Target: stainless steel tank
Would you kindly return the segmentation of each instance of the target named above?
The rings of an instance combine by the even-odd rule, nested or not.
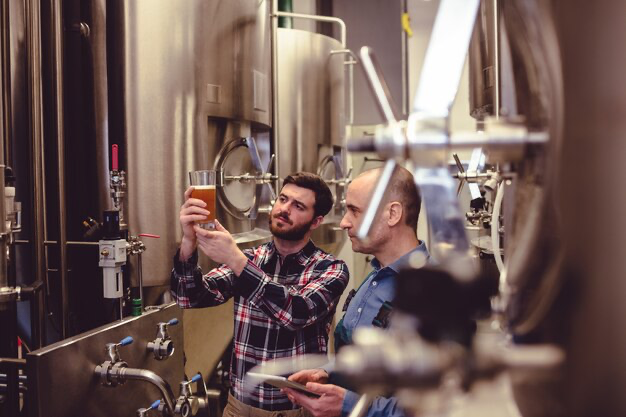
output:
[[[344,144],[345,140],[344,79],[344,55],[330,53],[343,49],[340,42],[324,35],[293,29],[279,28],[277,32],[277,99],[278,135],[276,142],[278,158],[277,173],[280,178],[297,171],[305,171],[318,173],[327,181],[337,200],[342,200],[341,188],[335,183],[346,175]],[[337,250],[344,237],[338,226],[341,214],[340,201],[336,201],[335,207],[327,217],[324,223],[313,235],[313,240],[324,249],[333,252]]]
[[[269,2],[252,0],[228,1],[201,1],[135,0],[124,2],[118,13],[107,17],[121,32],[114,49],[122,52],[117,56],[108,56],[109,60],[119,61],[122,67],[123,101],[117,117],[123,120],[122,138],[110,137],[110,141],[123,140],[124,155],[122,166],[127,172],[126,220],[131,234],[152,233],[160,235],[160,239],[146,241],[147,251],[143,257],[144,286],[167,285],[172,264],[171,260],[180,239],[180,227],[177,219],[184,192],[188,185],[188,171],[213,168],[221,149],[231,140],[252,135],[256,136],[258,147],[266,164],[269,159],[269,132],[271,117]],[[218,217],[232,233],[244,233],[255,229],[255,221],[235,217],[220,207]],[[217,167],[234,174],[254,173],[248,154],[240,149],[230,157],[228,166]],[[255,187],[253,183],[240,182],[227,185],[239,199],[233,205],[246,211],[245,200],[253,200]],[[263,233],[256,230],[252,239],[257,242]],[[264,228],[266,222],[258,221]]]

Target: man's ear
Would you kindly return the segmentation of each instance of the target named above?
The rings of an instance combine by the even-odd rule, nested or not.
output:
[[[387,222],[389,227],[393,227],[401,221],[403,214],[403,207],[401,203],[397,202],[390,202],[388,208],[388,216]]]
[[[317,216],[312,223],[310,227],[310,230],[313,230],[317,228],[322,224],[324,217],[322,216]]]

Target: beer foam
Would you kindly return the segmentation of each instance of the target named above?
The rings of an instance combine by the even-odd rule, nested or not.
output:
[[[217,187],[214,185],[193,185],[192,187],[197,190],[209,190],[214,189]]]

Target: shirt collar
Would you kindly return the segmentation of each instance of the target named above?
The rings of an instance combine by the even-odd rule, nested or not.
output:
[[[298,252],[293,254],[288,255],[282,259],[290,258],[288,259],[296,259],[298,263],[302,265],[306,265],[311,257],[315,254],[317,248],[313,242],[310,239],[307,244]],[[268,259],[271,259],[274,255],[281,256],[276,249],[274,241],[268,242],[267,251],[268,249]]]
[[[402,256],[392,263],[385,268],[381,268],[382,266],[376,258],[372,259],[371,264],[374,269],[377,270],[388,268],[398,273],[403,269],[409,265],[412,255],[419,252],[423,253],[427,260],[430,256],[424,241],[420,241],[418,246],[417,246],[407,253]]]

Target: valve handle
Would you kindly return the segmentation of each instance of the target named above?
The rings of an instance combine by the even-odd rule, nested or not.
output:
[[[155,401],[154,401],[150,407],[149,409],[154,409],[158,408],[158,407],[160,404],[161,400],[160,399]]]
[[[160,235],[146,233],[142,233],[137,236],[141,237],[156,238],[160,238]]]
[[[195,382],[199,381],[202,377],[203,376],[199,373],[195,375],[189,382]]]
[[[170,325],[175,325],[179,323],[179,320],[176,318],[171,319],[167,324]]]
[[[118,345],[122,346],[126,346],[132,344],[134,340],[131,336],[127,336],[118,343]]]
[[[113,144],[112,147],[112,170],[114,171],[118,171],[118,166],[119,168],[118,161],[118,146],[117,144]]]

